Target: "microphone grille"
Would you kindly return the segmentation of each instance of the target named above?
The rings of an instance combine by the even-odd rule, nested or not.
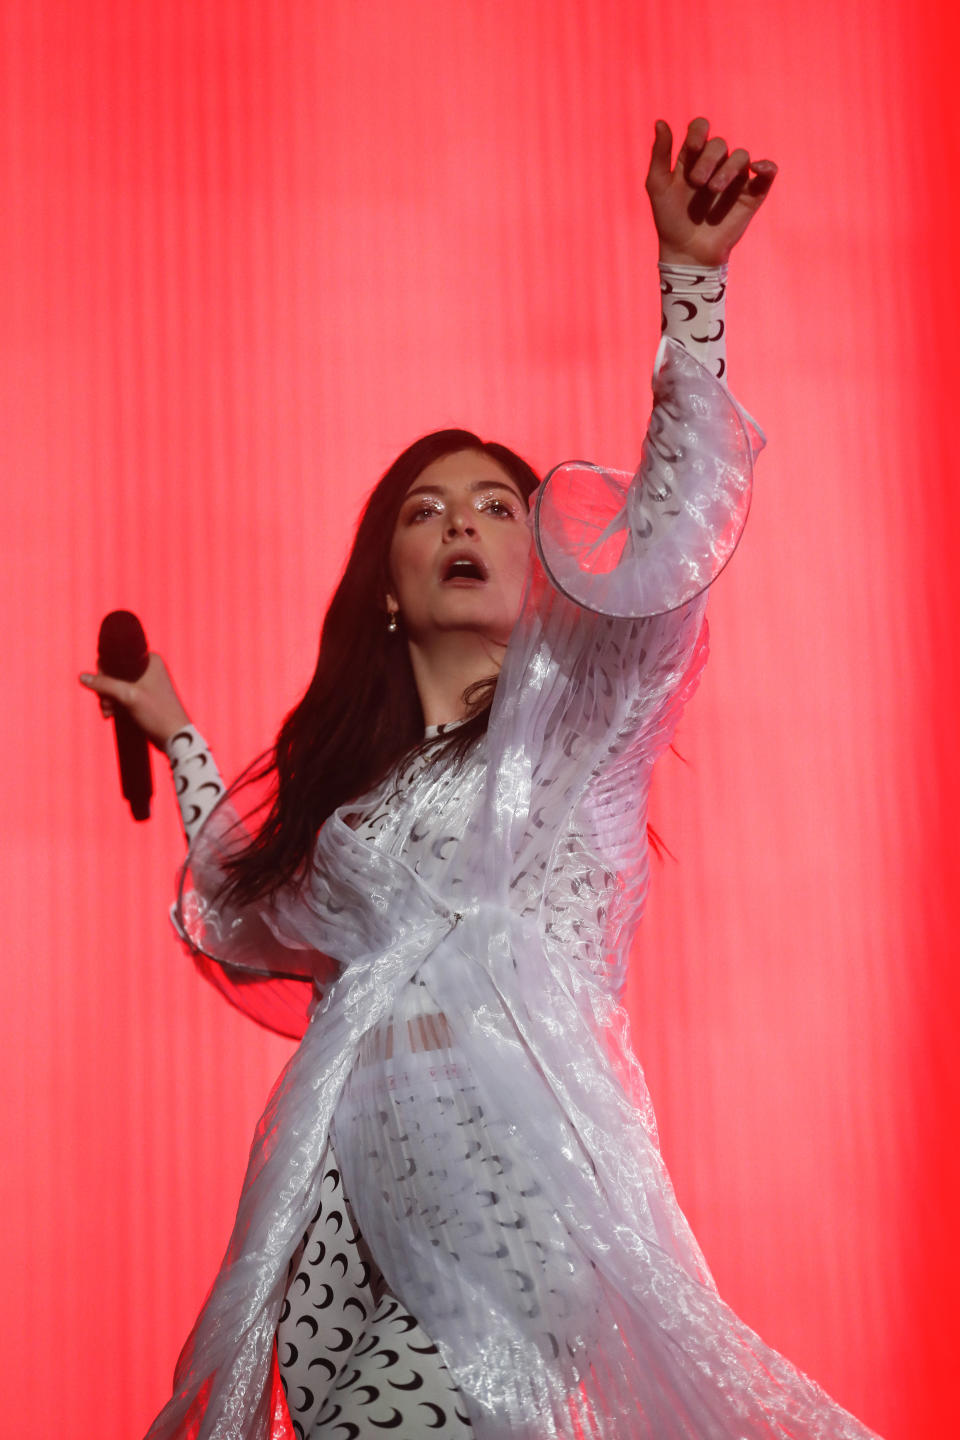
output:
[[[145,633],[141,623],[134,613],[123,610],[116,610],[105,616],[100,627],[98,639],[98,667],[104,674],[132,682],[140,678],[148,664],[149,654]]]

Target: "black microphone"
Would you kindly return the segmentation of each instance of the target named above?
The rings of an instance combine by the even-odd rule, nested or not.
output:
[[[134,820],[142,821],[149,818],[153,784],[148,740],[144,732],[121,705],[114,701],[114,725],[122,794],[129,803]],[[100,627],[98,639],[98,668],[104,675],[135,683],[147,669],[149,655],[145,633],[139,619],[130,611],[116,610],[106,615]]]

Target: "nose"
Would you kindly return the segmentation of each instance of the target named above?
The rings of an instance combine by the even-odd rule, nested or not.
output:
[[[459,535],[475,535],[476,531],[474,526],[472,513],[469,508],[454,506],[449,510],[444,532],[445,538],[452,539]]]

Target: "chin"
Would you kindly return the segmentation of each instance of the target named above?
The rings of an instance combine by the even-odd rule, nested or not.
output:
[[[507,617],[501,610],[492,615],[488,607],[471,613],[464,607],[460,612],[434,616],[431,624],[423,629],[419,637],[421,644],[429,644],[430,632],[448,637],[452,635],[475,636],[486,639],[495,644],[505,645],[508,641],[517,617]]]

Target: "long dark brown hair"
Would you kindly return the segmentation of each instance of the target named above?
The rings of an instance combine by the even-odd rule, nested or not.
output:
[[[371,790],[408,754],[424,745],[424,718],[405,639],[388,631],[385,597],[391,586],[389,554],[398,515],[409,488],[428,465],[451,454],[472,450],[491,457],[508,473],[526,500],[540,481],[532,468],[512,450],[462,429],[444,429],[418,439],[398,456],[375,487],[364,509],[346,566],[323,622],[316,668],[304,696],[284,720],[273,749],[257,760],[241,778],[241,783],[268,781],[269,808],[251,844],[225,865],[229,876],[223,893],[232,903],[243,904],[272,893],[304,873],[321,825],[338,806]],[[496,677],[472,687],[466,698],[470,711],[468,721],[430,747],[437,757],[462,755],[487,726]]]

